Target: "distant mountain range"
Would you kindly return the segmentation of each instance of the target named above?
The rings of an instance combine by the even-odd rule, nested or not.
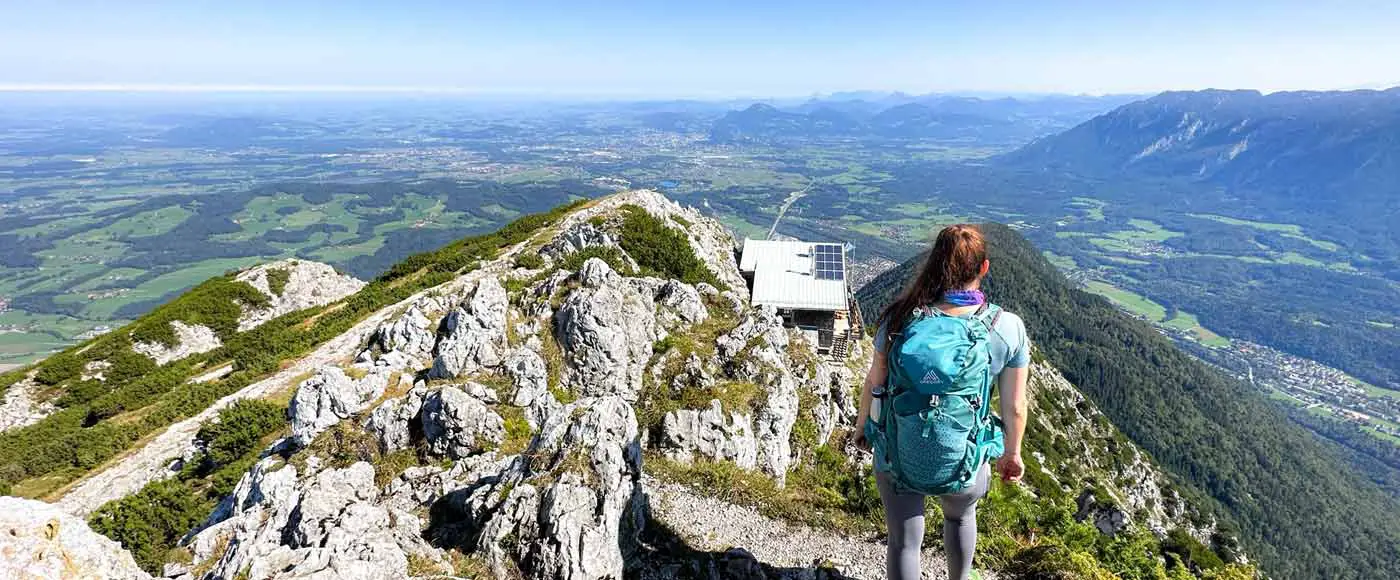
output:
[[[986,99],[942,95],[910,96],[897,93],[880,96],[861,94],[849,98],[837,97],[810,100],[799,105],[781,108],[761,103],[727,113],[713,124],[710,131],[710,140],[721,143],[767,142],[791,139],[832,138],[857,138],[967,140],[1000,144],[1018,144],[1074,125],[1136,98],[1131,96],[1088,97],[1060,96],[1031,99]]]
[[[1228,91],[1170,92],[1123,106],[1062,133],[1039,140],[1001,158],[1005,164],[1026,169],[1060,171],[1095,177],[1136,177],[1186,179],[1217,187],[1249,204],[1255,204],[1305,220],[1320,212],[1346,220],[1351,226],[1400,241],[1400,231],[1389,223],[1400,211],[1400,88],[1381,91],[1259,93],[1255,91]]]

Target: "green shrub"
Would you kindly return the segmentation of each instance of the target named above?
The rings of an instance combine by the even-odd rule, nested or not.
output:
[[[149,484],[135,494],[101,507],[88,519],[92,529],[118,542],[132,554],[139,566],[153,574],[161,573],[165,556],[184,535],[207,516],[208,502],[193,494],[183,482],[176,480],[164,480]]]
[[[65,393],[53,402],[57,407],[66,408],[89,402],[99,397],[108,391],[103,382],[95,380],[87,380],[73,383],[68,386]]]
[[[198,285],[173,301],[159,307],[128,327],[130,336],[137,342],[152,342],[172,346],[176,344],[177,337],[170,323],[177,320],[193,325],[203,325],[209,327],[223,340],[227,340],[236,332],[243,305],[263,307],[269,303],[268,297],[244,282],[234,280],[233,275],[225,275],[208,280]]]
[[[85,364],[84,360],[70,351],[65,351],[52,356],[42,362],[35,376],[35,381],[43,385],[53,386],[73,378],[79,377]]]
[[[1207,570],[1221,568],[1226,564],[1218,555],[1192,536],[1182,528],[1173,528],[1162,542],[1161,548],[1164,555],[1173,554],[1179,558],[1181,562],[1189,568],[1201,570]]]
[[[619,248],[608,246],[591,246],[567,255],[560,263],[560,269],[572,271],[578,271],[587,260],[595,257],[603,260],[614,270],[626,276],[633,276],[637,274],[628,263],[627,259]]]
[[[624,217],[620,229],[620,246],[639,266],[642,274],[666,278],[673,278],[689,284],[704,282],[721,289],[728,289],[694,252],[686,235],[635,205],[623,206]]]
[[[285,411],[280,405],[254,399],[242,399],[219,412],[219,421],[206,424],[198,431],[197,438],[206,443],[206,456],[209,462],[216,466],[230,463],[254,450],[260,440],[266,435],[284,424]]]
[[[269,289],[272,294],[278,296],[282,295],[289,280],[291,275],[291,270],[283,268],[275,268],[266,270],[266,276]]]
[[[521,453],[527,448],[533,436],[531,428],[524,415],[524,409],[513,405],[502,404],[496,407],[496,411],[504,420],[505,436],[499,448],[500,452],[507,455]]]
[[[546,261],[538,254],[526,252],[522,252],[517,254],[514,260],[514,266],[518,268],[523,268],[533,270],[546,267]]]
[[[1013,578],[1028,580],[1118,580],[1117,576],[1106,570],[1096,562],[1092,554],[1079,550],[1075,550],[1057,542],[1049,542],[1020,551],[1006,569]]]
[[[8,388],[14,384],[22,380],[26,377],[28,369],[22,368],[0,373],[0,395],[3,395]]]
[[[207,517],[219,499],[230,493],[237,482],[257,460],[266,440],[284,425],[281,406],[257,400],[241,400],[220,411],[217,422],[211,421],[200,428],[197,437],[208,443],[205,455],[189,462],[189,466],[176,477],[148,484],[135,494],[104,504],[89,518],[93,529],[120,543],[131,552],[143,569],[158,574],[167,557],[179,551],[172,551],[179,539]]]

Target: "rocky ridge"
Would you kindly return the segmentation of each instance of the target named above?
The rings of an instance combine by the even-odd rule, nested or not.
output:
[[[638,191],[597,200],[484,267],[376,313],[275,376],[241,390],[193,419],[176,424],[129,458],[81,482],[59,505],[81,515],[171,473],[169,458],[188,456],[199,425],[238,398],[268,397],[292,388],[288,436],[268,448],[212,514],[179,543],[189,562],[166,565],[165,576],[175,578],[394,578],[444,575],[579,579],[672,577],[684,569],[709,578],[838,578],[878,576],[880,552],[864,528],[841,531],[795,526],[666,479],[652,479],[647,464],[682,469],[727,465],[776,489],[823,457],[843,472],[860,474],[861,454],[845,445],[843,435],[856,418],[855,386],[870,354],[868,342],[859,343],[846,361],[820,357],[772,311],[748,306],[734,261],[732,240],[719,224],[652,192]],[[727,289],[652,275],[622,249],[615,215],[637,209],[668,226]],[[530,252],[545,257],[542,267],[515,267],[515,258]],[[802,549],[784,552],[784,538],[804,538]],[[931,553],[925,564],[935,573],[941,564]],[[591,247],[595,258],[573,259]]]
[[[251,577],[395,577],[412,568],[449,570],[456,554],[499,574],[520,572],[538,578],[616,578],[636,569],[650,512],[641,463],[652,452],[678,461],[735,459],[730,450],[741,449],[739,465],[781,481],[796,460],[791,441],[802,389],[821,404],[827,436],[838,418],[854,416],[849,368],[807,355],[799,366],[789,350],[811,348],[794,340],[774,312],[750,309],[740,293],[660,278],[624,275],[602,258],[590,258],[576,270],[492,270],[456,288],[427,293],[398,307],[369,332],[348,368],[324,367],[300,383],[288,412],[293,434],[281,448],[301,451],[269,455],[246,476],[233,495],[186,544],[198,566],[168,571],[193,577],[226,577],[242,571]],[[615,244],[615,236],[601,235],[595,219],[633,205],[662,220],[677,215],[698,227],[688,228],[688,246],[723,281],[740,284],[728,236],[718,226],[654,193],[640,192],[607,198],[567,219],[551,241],[555,265],[588,244]],[[429,464],[408,468],[382,485],[376,457],[410,450],[422,457],[452,458],[451,467]],[[680,389],[698,389],[696,408],[668,408],[654,421],[648,415],[661,401],[652,400],[648,385],[664,381]],[[326,437],[345,437],[348,429],[376,449],[355,461],[323,457]],[[658,354],[655,346],[692,333],[699,326],[714,334],[709,348],[675,347]],[[722,387],[745,392],[745,400],[731,401]]]

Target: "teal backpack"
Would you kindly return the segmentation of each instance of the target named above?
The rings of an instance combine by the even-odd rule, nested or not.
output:
[[[1002,310],[989,304],[969,318],[953,317],[933,308],[919,309],[899,333],[891,333],[886,386],[878,421],[871,419],[866,422],[866,436],[876,453],[882,455],[899,492],[937,495],[955,493],[973,485],[977,472],[985,461],[1001,456],[1004,448],[1001,421],[990,412],[993,381],[989,346],[992,329]]]

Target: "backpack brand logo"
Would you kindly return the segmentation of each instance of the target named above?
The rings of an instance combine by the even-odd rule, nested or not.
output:
[[[936,370],[929,370],[919,383],[924,385],[935,384],[940,384],[943,382]]]

